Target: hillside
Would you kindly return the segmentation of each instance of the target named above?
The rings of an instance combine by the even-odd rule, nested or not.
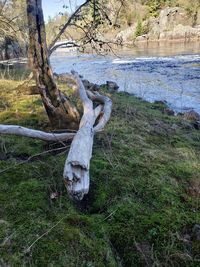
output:
[[[183,0],[164,0],[160,1],[156,0],[150,0],[146,1],[138,0],[127,0],[123,1],[117,0],[112,0],[107,2],[103,2],[105,11],[109,18],[109,23],[104,19],[102,27],[98,27],[97,31],[104,41],[116,40],[125,45],[129,45],[133,47],[135,44],[139,45],[142,43],[148,44],[152,42],[183,42],[198,41],[200,38],[200,4],[199,0],[194,0],[192,6],[189,1]],[[63,37],[65,39],[67,35],[73,38],[78,42],[85,34],[78,28],[71,26]],[[47,23],[47,40],[53,38],[52,31],[53,28],[58,29],[57,23],[62,19],[57,15]],[[80,25],[84,25],[84,19],[80,19]]]
[[[199,189],[200,183],[199,173],[200,169],[200,132],[192,127],[191,123],[177,116],[169,116],[164,114],[165,106],[161,103],[151,104],[129,95],[121,93],[111,94],[114,104],[112,118],[105,130],[97,135],[95,139],[93,156],[91,164],[91,184],[89,196],[81,203],[74,203],[68,198],[62,179],[62,170],[67,148],[62,144],[46,143],[29,139],[11,136],[0,136],[0,249],[0,266],[57,266],[78,267],[153,266],[168,266],[195,267],[199,266],[200,254],[200,208],[199,203],[200,193]],[[21,124],[35,128],[49,129],[39,96],[22,95],[16,88],[19,82],[7,80],[0,80],[0,123]]]
[[[194,0],[191,6],[190,1],[179,0],[175,1],[160,1],[151,0],[147,1],[124,1],[124,9],[121,13],[120,21],[119,23],[123,29],[117,34],[117,38],[121,38],[125,44],[128,43],[130,44],[134,42],[138,44],[141,42],[162,41],[160,42],[172,41],[170,42],[177,41],[182,42],[189,41],[193,40],[198,41],[200,37],[200,4],[199,0]]]

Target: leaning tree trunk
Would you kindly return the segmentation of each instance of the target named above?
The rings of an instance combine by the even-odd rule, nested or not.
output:
[[[45,108],[48,116],[51,123],[54,128],[71,129],[77,129],[79,124],[79,114],[75,107],[70,103],[66,96],[63,95],[59,90],[54,80],[52,69],[51,69],[46,41],[46,36],[44,20],[43,16],[41,0],[27,0],[27,14],[29,30],[29,55],[30,63],[36,82],[38,88]]]

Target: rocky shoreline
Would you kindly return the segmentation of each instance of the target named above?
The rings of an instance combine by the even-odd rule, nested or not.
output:
[[[188,111],[181,113],[176,113],[165,100],[161,100],[163,101],[154,101],[153,106],[153,108],[160,110],[163,114],[170,116],[178,116],[182,118],[187,129],[188,128],[189,129],[193,128],[197,130],[200,130],[200,114],[193,110],[192,109]],[[134,94],[131,94],[126,92],[122,92],[118,91],[119,87],[116,82],[112,81],[106,81],[106,84],[103,84],[99,85],[95,83],[90,82],[89,80],[85,79],[84,80],[82,76],[80,76],[84,85],[87,90],[98,91],[104,88],[110,93],[119,93],[128,95],[132,95],[136,97]],[[66,73],[60,74],[53,73],[58,81],[62,83],[66,83],[69,87],[73,87],[72,88],[76,86],[73,79],[72,80],[71,74]],[[140,99],[144,102],[146,100]]]

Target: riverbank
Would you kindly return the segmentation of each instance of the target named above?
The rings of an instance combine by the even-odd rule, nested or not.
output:
[[[125,49],[118,51],[118,57],[113,54],[102,57],[97,55],[73,53],[71,54],[56,52],[52,55],[51,60],[53,71],[59,74],[64,73],[70,73],[73,68],[85,79],[97,84],[102,84],[106,81],[115,81],[118,85],[120,90],[136,96],[153,103],[158,100],[163,101],[167,101],[169,107],[177,113],[183,113],[193,109],[193,110],[200,113],[199,77],[200,63],[199,44],[195,45],[187,44],[166,46],[155,43],[153,46],[136,47],[133,49]],[[3,79],[12,79],[18,75],[23,79],[29,72],[25,64],[17,67],[4,69],[0,71],[0,77]]]
[[[82,203],[72,203],[68,197],[62,181],[62,170],[66,152],[61,144],[49,144],[30,139],[11,136],[0,136],[0,171],[6,170],[0,174],[0,205],[1,209],[0,232],[1,255],[0,260],[1,265],[22,266],[66,266],[70,267],[81,266],[93,266],[97,267],[108,266],[188,266],[193,267],[198,266],[200,257],[200,243],[199,239],[200,231],[199,180],[200,162],[200,131],[196,130],[180,117],[170,116],[162,113],[162,103],[149,103],[124,93],[109,94],[113,101],[113,110],[111,119],[106,129],[95,137],[93,156],[91,164],[91,182],[90,193]],[[46,116],[38,96],[23,95],[20,91],[16,89],[19,82],[4,80],[0,80],[0,123],[19,124],[39,129],[49,129]],[[61,84],[62,89],[65,90],[65,84]]]
[[[195,53],[189,53],[188,50],[179,54],[174,47],[159,47],[159,50],[155,47],[151,49],[142,49],[121,51],[119,57],[113,55],[102,57],[97,55],[87,54],[66,56],[65,54],[59,53],[52,55],[51,61],[54,72],[59,74],[69,72],[74,69],[84,77],[94,83],[103,84],[107,80],[115,81],[119,86],[119,90],[127,92],[151,102],[158,100],[164,100],[168,102],[171,108],[177,112],[184,112],[193,109],[200,114],[199,76],[200,55]]]

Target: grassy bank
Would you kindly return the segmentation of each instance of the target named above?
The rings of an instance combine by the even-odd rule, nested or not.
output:
[[[112,117],[105,130],[95,137],[93,156],[91,163],[91,184],[89,196],[81,203],[73,203],[68,197],[62,181],[62,174],[66,153],[55,149],[63,145],[49,144],[31,139],[11,136],[0,136],[0,171],[4,170],[0,175],[0,266],[62,266],[72,267],[159,266],[183,266],[192,267],[199,266],[200,254],[200,231],[197,226],[200,222],[200,153],[200,132],[192,128],[180,118],[165,115],[159,110],[163,107],[158,104],[151,104],[124,94],[116,94],[111,96],[114,103]],[[17,81],[0,80],[0,123],[19,124],[36,128],[48,128],[48,122],[38,96],[25,96],[16,89]],[[43,153],[53,149],[51,153]]]

